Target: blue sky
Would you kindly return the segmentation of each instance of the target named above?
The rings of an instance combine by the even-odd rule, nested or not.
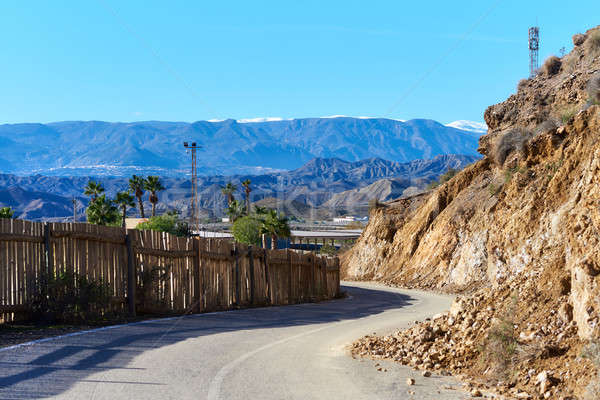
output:
[[[528,2],[507,0],[479,1],[280,1],[123,1],[101,0],[77,1],[29,1],[5,0],[0,6],[0,43],[3,55],[0,69],[0,123],[87,120],[127,121],[144,120],[192,121],[206,119],[269,117],[295,118],[334,115],[389,117],[402,119],[431,118],[444,123],[459,119],[482,121],[485,108],[508,97],[528,71],[527,28],[537,22],[540,27],[541,61],[564,46],[571,50],[571,35],[599,24],[600,7],[597,1],[578,1],[575,7],[562,1]]]

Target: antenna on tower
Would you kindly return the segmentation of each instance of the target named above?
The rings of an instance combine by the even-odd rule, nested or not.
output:
[[[536,26],[529,28],[529,38],[528,43],[529,47],[530,65],[529,67],[530,71],[530,79],[536,75],[539,68],[539,27]]]

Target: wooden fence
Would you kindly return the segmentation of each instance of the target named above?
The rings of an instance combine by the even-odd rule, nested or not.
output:
[[[339,259],[290,250],[268,250],[217,239],[195,238],[182,238],[161,232],[132,230],[77,223],[40,223],[10,219],[0,219],[0,323],[26,317],[42,276],[56,276],[61,273],[70,272],[106,283],[112,296],[111,307],[113,311],[161,313],[204,312],[262,305],[281,305],[329,299],[339,296]]]

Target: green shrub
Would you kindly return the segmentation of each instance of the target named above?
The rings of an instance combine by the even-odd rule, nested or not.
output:
[[[95,280],[70,272],[52,276],[42,275],[36,283],[35,293],[31,308],[35,319],[58,323],[87,323],[95,321],[105,313],[110,303],[110,287],[101,280]]]
[[[137,270],[138,279],[136,285],[136,300],[142,307],[141,312],[160,313],[168,313],[170,309],[170,295],[167,283],[170,279],[172,265],[160,266],[152,266],[144,265],[143,268]]]
[[[551,76],[556,75],[560,70],[562,63],[562,62],[559,57],[553,56],[551,56],[547,58],[542,67],[542,70],[546,75]]]
[[[189,226],[186,222],[182,221],[174,214],[167,214],[159,216],[152,217],[147,221],[137,224],[136,229],[143,230],[151,230],[170,233],[174,235],[183,237],[188,236],[191,234]]]
[[[261,227],[261,221],[253,216],[245,216],[237,219],[233,224],[231,229],[234,237],[237,242],[244,243],[250,245],[254,245],[259,246],[261,241],[260,229]]]
[[[320,254],[331,256],[333,256],[338,253],[336,247],[329,244],[325,244],[321,246],[320,250]]]

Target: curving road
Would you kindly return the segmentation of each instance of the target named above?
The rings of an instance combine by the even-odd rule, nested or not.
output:
[[[349,298],[314,304],[251,309],[156,320],[105,329],[53,339],[29,345],[0,349],[0,399],[52,398],[73,399],[319,399],[461,399],[466,396],[452,378],[438,377],[424,378],[416,371],[388,362],[380,362],[387,372],[377,370],[375,361],[351,359],[344,347],[363,335],[375,332],[382,334],[445,310],[450,306],[451,298],[422,292],[393,289],[378,285],[362,283],[345,283],[342,290],[348,291]],[[407,387],[405,382],[408,377],[415,377],[416,385]]]

